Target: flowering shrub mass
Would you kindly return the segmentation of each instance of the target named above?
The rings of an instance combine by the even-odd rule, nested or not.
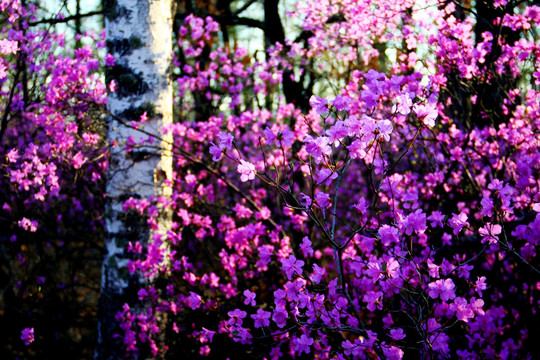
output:
[[[163,130],[174,138],[174,177],[171,197],[126,200],[124,211],[143,216],[153,238],[127,244],[129,274],[142,276],[135,301],[125,304],[115,317],[120,324],[117,337],[127,357],[188,358],[448,359],[532,359],[540,355],[536,349],[540,302],[540,89],[539,6],[513,1],[477,2],[476,10],[458,1],[367,1],[321,0],[299,2],[288,16],[301,24],[302,35],[273,44],[263,54],[221,42],[217,19],[189,14],[179,28],[174,60],[177,121]],[[87,46],[68,56],[50,56],[32,70],[38,74],[53,66],[51,78],[42,85],[45,96],[40,105],[25,104],[17,92],[6,106],[17,107],[20,126],[7,126],[2,143],[4,176],[1,184],[14,195],[4,201],[3,212],[10,215],[11,242],[17,242],[19,232],[28,240],[54,230],[34,210],[58,211],[54,204],[73,200],[76,207],[95,202],[85,189],[102,176],[105,165],[99,135],[86,127],[91,106],[104,104],[104,86],[92,75],[99,65]],[[4,69],[17,59],[17,46],[28,54],[40,54],[42,44],[23,42],[22,35],[10,30],[0,44]],[[286,85],[311,83],[305,104],[288,100]],[[170,229],[158,230],[161,212],[174,213]],[[27,328],[20,336],[28,345],[35,337]],[[127,144],[128,152],[155,138]]]

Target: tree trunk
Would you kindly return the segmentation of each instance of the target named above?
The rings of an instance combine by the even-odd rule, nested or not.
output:
[[[172,0],[104,0],[108,50],[116,59],[114,66],[110,67],[107,76],[107,83],[115,82],[118,88],[108,97],[108,110],[111,115],[108,120],[109,142],[120,144],[111,148],[107,190],[108,200],[106,215],[106,253],[103,264],[102,285],[98,318],[98,344],[95,357],[99,359],[122,359],[124,347],[121,340],[113,335],[120,332],[115,315],[125,303],[136,305],[139,279],[134,276],[129,276],[126,267],[128,260],[125,248],[129,241],[147,242],[151,237],[144,217],[123,212],[122,203],[130,197],[145,198],[170,195],[170,187],[163,185],[163,180],[172,178],[172,160],[169,138],[164,141],[157,140],[151,145],[139,147],[128,153],[124,145],[130,136],[137,140],[145,135],[122,124],[138,120],[145,111],[149,120],[140,126],[163,140],[162,127],[172,122],[173,101],[171,77],[172,53]],[[162,230],[167,227],[168,219],[166,215],[160,223]]]

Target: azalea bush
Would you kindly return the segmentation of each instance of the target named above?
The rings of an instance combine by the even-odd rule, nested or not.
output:
[[[344,359],[349,358],[534,358],[535,323],[538,319],[539,244],[538,151],[539,101],[537,72],[531,70],[539,64],[536,29],[540,21],[540,8],[500,1],[493,4],[493,11],[501,13],[484,33],[475,33],[475,17],[448,1],[421,7],[413,2],[301,2],[290,16],[299,19],[308,41],[277,43],[266,51],[264,59],[246,57],[250,49],[220,47],[215,38],[218,25],[212,18],[187,17],[179,32],[177,65],[181,70],[177,78],[179,121],[166,129],[176,140],[174,193],[171,199],[129,200],[125,209],[147,216],[150,227],[156,231],[159,211],[167,208],[175,214],[171,230],[154,234],[150,245],[130,244],[128,250],[134,254],[129,271],[145,275],[148,284],[138,292],[142,312],[127,304],[118,315],[124,331],[119,335],[129,355],[163,356]],[[284,75],[298,80],[308,73],[319,80],[306,110],[280,96]],[[203,116],[188,99],[202,99],[210,116]]]
[[[90,356],[96,324],[95,311],[99,288],[103,230],[102,222],[104,198],[103,186],[107,161],[103,118],[106,92],[100,73],[103,68],[96,48],[106,45],[98,33],[84,36],[88,45],[75,49],[67,45],[62,34],[29,26],[37,11],[35,6],[23,7],[20,1],[0,1],[2,30],[0,34],[0,212],[0,310],[3,344],[0,353],[3,358],[27,358],[33,354],[44,358],[54,357],[60,347],[68,357]],[[40,344],[34,347],[34,339]]]
[[[474,8],[459,1],[318,1],[299,2],[287,15],[299,25],[298,35],[257,50],[220,38],[220,17],[187,14],[177,30],[173,76],[175,81],[175,122],[162,131],[173,139],[174,175],[171,197],[131,198],[124,202],[125,214],[144,221],[152,237],[125,244],[130,260],[127,269],[136,281],[136,295],[115,315],[119,325],[115,339],[127,358],[194,358],[445,359],[532,359],[540,356],[533,342],[538,338],[540,209],[539,185],[540,57],[537,34],[540,22],[540,8],[525,1],[478,2]],[[65,48],[62,37],[48,32],[31,32],[24,24],[33,14],[16,3],[0,6],[6,25],[0,41],[0,80],[2,84],[2,205],[2,256],[8,261],[2,270],[4,304],[19,304],[19,328],[2,330],[16,345],[11,353],[29,354],[37,344],[57,341],[34,309],[74,283],[44,275],[76,250],[93,249],[85,240],[99,242],[99,236],[72,240],[76,233],[102,234],[103,178],[107,164],[103,119],[106,89],[99,71],[115,62],[110,54],[99,60],[96,49],[106,45],[100,36],[88,34],[96,47]],[[141,138],[120,145],[131,151],[160,143],[138,118],[123,124],[141,131]],[[159,226],[164,214],[173,214],[169,229]],[[305,91],[291,96],[291,84],[300,85]]]

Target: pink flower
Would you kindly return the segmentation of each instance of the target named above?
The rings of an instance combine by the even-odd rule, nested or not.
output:
[[[422,121],[426,126],[431,127],[435,126],[435,120],[438,115],[437,104],[433,102],[429,102],[425,105],[415,104],[413,108],[416,114],[418,119]]]
[[[105,56],[105,65],[109,67],[113,67],[115,64],[116,59],[115,58],[112,54],[108,53]]]
[[[7,154],[6,156],[7,160],[11,163],[15,163],[18,159],[19,158],[18,149],[10,149]]]
[[[16,54],[18,50],[18,45],[17,41],[10,40],[6,39],[2,39],[1,41],[0,39],[0,53],[5,54],[3,55],[12,54]]]
[[[18,226],[22,228],[27,231],[32,232],[36,232],[37,230],[38,223],[37,220],[31,220],[27,218],[23,217],[23,219],[17,222]]]
[[[454,289],[455,289],[455,285],[451,279],[446,279],[444,280],[440,279],[433,282],[428,285],[429,291],[429,296],[434,299],[440,298],[443,301],[447,301],[455,298],[455,294]]]
[[[393,127],[391,121],[387,120],[382,120],[377,123],[377,128],[379,131],[379,136],[383,138],[386,141],[390,141],[390,135],[393,131]]]
[[[237,168],[237,172],[241,174],[240,180],[243,182],[254,179],[256,174],[255,170],[255,166],[251,163],[247,162],[243,160],[240,160],[241,163],[239,164]]]
[[[488,242],[491,244],[495,244],[499,241],[499,237],[497,235],[501,234],[502,230],[502,226],[498,224],[494,224],[488,223],[486,225],[478,230],[480,235],[482,236],[482,238],[481,242],[483,243]]]
[[[397,100],[395,111],[403,115],[408,115],[412,106],[412,101],[409,95],[410,94],[405,93],[403,94],[398,95]]]
[[[87,160],[80,150],[79,153],[78,151],[74,157],[73,155],[72,161],[73,167],[76,169],[78,169],[82,167],[82,166],[86,161]]]
[[[474,318],[474,313],[471,307],[465,299],[460,297],[456,297],[452,306],[452,308],[455,309],[457,318],[462,321],[467,322],[471,319]]]
[[[351,158],[354,159],[358,158],[361,159],[365,157],[367,155],[366,151],[367,147],[366,141],[360,139],[356,139],[348,146],[347,147],[350,153]]]

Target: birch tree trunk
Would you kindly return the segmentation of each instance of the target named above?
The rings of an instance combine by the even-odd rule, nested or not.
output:
[[[125,126],[121,122],[138,121],[145,111],[149,120],[142,125],[145,130],[163,139],[162,126],[172,122],[173,109],[171,76],[172,52],[172,0],[104,0],[108,52],[115,56],[116,61],[107,74],[107,83],[114,81],[118,88],[108,97],[108,110],[113,115],[108,118],[109,142],[120,144],[111,148],[107,190],[108,200],[106,215],[106,253],[103,264],[102,283],[98,318],[98,342],[95,355],[97,359],[122,359],[122,343],[112,335],[120,332],[114,316],[124,303],[133,304],[137,301],[138,279],[128,275],[125,247],[129,241],[149,242],[151,235],[147,229],[145,219],[126,215],[122,210],[122,203],[130,197],[147,198],[170,194],[170,189],[163,184],[163,180],[172,178],[172,157],[167,143],[156,140],[152,146],[139,147],[128,153],[123,145],[131,136],[136,140],[146,136],[135,130]],[[165,215],[160,227],[167,228],[168,219]],[[160,150],[155,149],[160,145]]]

